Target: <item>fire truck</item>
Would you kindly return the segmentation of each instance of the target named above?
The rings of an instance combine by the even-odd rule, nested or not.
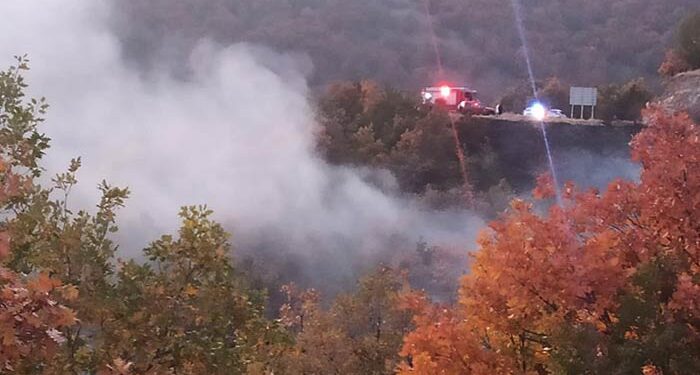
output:
[[[476,91],[464,86],[457,86],[441,85],[443,86],[428,87],[424,88],[421,93],[423,104],[440,106],[445,108],[451,112],[458,112],[463,114],[476,115],[495,115],[498,111],[494,108],[483,106],[476,96]]]

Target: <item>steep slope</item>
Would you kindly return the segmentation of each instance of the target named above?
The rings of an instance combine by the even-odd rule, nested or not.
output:
[[[504,89],[520,82],[527,74],[510,0],[323,0],[120,0],[114,2],[116,17],[114,25],[123,43],[126,56],[135,63],[147,67],[156,67],[160,57],[180,57],[180,61],[186,61],[192,46],[204,37],[220,43],[252,42],[285,51],[308,55],[314,67],[311,78],[314,85],[340,80],[370,78],[404,88],[416,88],[438,78],[433,41],[437,43],[446,78],[470,83],[487,98],[502,93]],[[572,84],[587,85],[623,81],[640,76],[653,79],[666,47],[670,44],[677,23],[689,10],[698,7],[697,0],[541,0],[523,2],[523,17],[535,74],[539,79],[555,75]],[[429,33],[428,19],[434,24],[435,38]]]
[[[695,121],[700,121],[700,70],[696,70],[679,74],[673,77],[666,82],[666,88],[664,93],[658,100],[662,105],[673,112],[682,111],[688,111]]]

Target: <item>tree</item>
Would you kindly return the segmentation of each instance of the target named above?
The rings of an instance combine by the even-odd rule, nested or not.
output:
[[[244,280],[237,276],[229,258],[228,236],[219,224],[208,219],[212,213],[204,207],[186,207],[181,210],[182,225],[178,238],[166,235],[143,251],[150,263],[140,265],[132,261],[122,264],[115,290],[119,300],[114,317],[104,325],[105,339],[103,350],[110,360],[120,359],[131,363],[134,373],[178,373],[197,374],[205,372],[215,374],[246,373],[247,366],[262,368],[272,364],[266,362],[269,354],[275,352],[274,346],[284,340],[284,336],[275,324],[263,318],[264,296],[246,289]]]
[[[680,22],[677,29],[675,48],[667,50],[664,60],[658,71],[663,77],[671,77],[677,74],[691,70],[700,68],[700,10],[689,15]]]
[[[337,319],[338,323],[349,336],[349,340],[359,361],[359,368],[353,373],[362,374],[392,374],[400,358],[398,354],[404,334],[408,332],[411,325],[411,315],[400,308],[401,298],[410,291],[407,282],[406,277],[403,273],[381,265],[376,271],[366,276],[360,280],[357,292],[352,295],[342,295],[337,297],[331,312]]]
[[[280,362],[281,367],[278,371],[294,374],[354,374],[360,363],[349,337],[332,314],[320,307],[318,294],[314,290],[300,291],[291,285],[285,288],[289,299],[286,304],[282,306],[281,315],[284,322],[291,332],[296,332],[294,346],[285,352]]]
[[[678,30],[677,39],[678,51],[679,53],[688,65],[690,69],[700,69],[700,11],[689,14],[680,24]]]
[[[255,41],[279,50],[305,51],[314,63],[310,84],[317,87],[339,79],[366,77],[408,89],[434,84],[440,78],[462,80],[481,92],[484,98],[497,97],[499,87],[526,77],[526,69],[522,46],[513,23],[512,3],[507,0],[430,0],[428,15],[423,1],[381,2],[370,0],[345,1],[341,0],[260,0],[250,3],[221,0],[133,0],[114,10],[124,15],[117,22],[127,58],[149,67],[157,60],[159,47],[174,39],[185,46],[184,51],[203,38],[212,37],[223,45],[246,41]],[[522,15],[529,42],[528,47],[536,77],[565,76],[573,82],[603,82],[623,76],[642,76],[653,79],[670,30],[678,23],[678,17],[698,7],[694,0],[670,0],[642,3],[626,0],[543,0],[527,3]],[[439,77],[433,47],[433,36],[429,31],[427,20],[432,21],[445,76]],[[507,108],[516,112],[524,108]],[[189,11],[198,6],[198,13]]]
[[[431,305],[426,296],[419,294],[413,294],[404,300],[404,308],[414,313],[414,322],[416,329],[405,337],[403,348],[400,354],[405,357],[405,361],[399,364],[397,369],[399,374],[424,374],[428,375],[449,374],[476,374],[481,375],[514,373],[514,363],[509,357],[499,355],[495,350],[491,350],[488,333],[483,334],[469,324],[461,309],[452,309],[447,306]]]
[[[565,85],[556,77],[551,77],[545,81],[543,87],[538,90],[538,97],[550,108],[556,108],[566,110],[569,106],[569,88]]]
[[[18,58],[17,65],[0,73],[0,152],[0,205],[4,219],[0,225],[0,335],[0,373],[37,373],[46,370],[66,339],[64,332],[76,323],[75,313],[64,305],[62,301],[70,302],[77,298],[77,289],[71,285],[63,285],[61,281],[45,273],[28,277],[14,271],[12,266],[20,256],[16,253],[17,243],[21,242],[22,234],[13,214],[27,206],[29,198],[36,188],[33,181],[41,172],[38,162],[47,146],[48,139],[37,131],[37,127],[46,108],[44,101],[33,99],[26,101],[24,95],[25,83],[21,73],[28,69],[26,58]]]
[[[647,113],[648,126],[632,143],[633,156],[643,167],[640,182],[615,181],[604,192],[592,191],[580,192],[570,183],[564,190],[566,205],[552,207],[546,216],[538,215],[530,203],[515,200],[508,214],[492,224],[479,240],[479,251],[475,253],[471,273],[462,280],[459,303],[439,316],[416,317],[417,329],[406,337],[403,354],[413,362],[400,368],[402,373],[480,374],[488,373],[537,374],[555,373],[641,373],[692,374],[700,371],[697,350],[700,344],[698,313],[700,289],[700,234],[695,225],[700,217],[700,178],[691,172],[700,166],[700,131],[686,115],[667,115],[659,109]],[[542,179],[538,192],[542,198],[551,194],[547,179]]]
[[[440,190],[445,190],[462,185],[459,162],[455,150],[454,136],[450,128],[450,120],[447,113],[439,109],[434,109],[425,117],[418,120],[414,128],[405,132],[396,146],[391,153],[389,162],[399,181],[404,190],[415,193],[423,192],[429,184]]]
[[[416,120],[420,115],[417,109],[417,103],[402,92],[381,86],[373,81],[364,80],[357,82],[342,82],[331,85],[321,96],[318,106],[318,115],[321,128],[318,144],[328,160],[334,163],[345,164],[379,164],[384,161],[385,157],[400,139],[402,134],[414,126]]]
[[[183,225],[177,238],[165,235],[145,250],[146,264],[115,259],[117,247],[109,237],[119,229],[115,226],[116,210],[124,204],[129,192],[103,183],[99,186],[102,196],[94,215],[85,211],[73,212],[67,203],[70,192],[77,182],[80,159],[74,159],[66,172],[56,175],[47,189],[37,182],[43,173],[40,162],[50,140],[37,130],[47,107],[43,100],[24,100],[24,83],[21,72],[27,69],[26,59],[19,59],[18,66],[0,74],[0,209],[2,213],[0,230],[0,372],[56,374],[104,373],[109,374],[226,373],[262,373],[274,367],[289,339],[287,333],[263,316],[265,293],[251,290],[230,264],[228,236],[220,225],[210,219],[212,212],[202,207],[182,208]]]
[[[533,98],[532,88],[529,82],[521,81],[519,84],[507,90],[500,100],[500,104],[502,107],[505,112],[521,113],[525,109]]]
[[[291,330],[297,332],[295,345],[286,355],[284,361],[286,373],[303,374],[392,374],[400,361],[398,353],[402,343],[403,335],[408,332],[411,326],[411,314],[402,307],[403,297],[410,294],[405,277],[402,273],[387,267],[379,267],[376,271],[361,279],[356,292],[338,296],[328,311],[319,306],[318,295],[313,291],[300,291],[293,286],[284,287],[290,299],[282,308],[283,320]]]
[[[367,165],[374,165],[380,158],[384,156],[385,148],[381,141],[376,138],[373,126],[366,126],[358,129],[358,130],[352,137],[353,145],[357,152],[357,158],[360,163]]]
[[[59,302],[61,300],[70,300],[75,298],[75,288],[62,285],[60,281],[45,274],[41,274],[35,278],[23,278],[0,265],[0,330],[2,337],[0,344],[0,367],[3,373],[38,373],[47,368],[66,339],[62,332],[76,323],[74,312]]]
[[[641,119],[642,110],[652,98],[652,95],[647,88],[644,79],[637,79],[628,82],[622,85],[612,84],[600,88],[600,95],[597,116],[606,121],[619,120],[623,120],[636,121]]]
[[[552,76],[545,80],[536,82],[537,94],[538,99],[551,108],[566,109],[569,105],[569,90],[559,78]],[[520,113],[529,105],[531,101],[535,100],[532,85],[529,81],[521,81],[515,86],[509,88],[501,98],[500,103],[504,110],[508,112]]]
[[[658,71],[661,76],[667,78],[672,77],[680,73],[685,72],[691,69],[691,68],[687,61],[675,50],[668,50],[662,63]]]
[[[1,74],[2,106],[0,137],[3,153],[3,170],[8,187],[2,200],[2,207],[5,219],[2,225],[12,237],[10,256],[6,263],[13,271],[28,274],[37,273],[51,275],[56,288],[64,282],[71,291],[66,295],[71,298],[59,298],[57,302],[63,302],[73,310],[75,323],[61,326],[62,345],[55,348],[53,360],[41,371],[63,373],[77,373],[86,368],[94,367],[99,359],[88,343],[99,336],[98,325],[110,312],[112,286],[108,280],[112,275],[112,260],[116,247],[107,236],[114,231],[115,210],[122,205],[129,190],[110,187],[106,182],[101,185],[102,198],[95,216],[83,211],[74,214],[67,205],[69,192],[77,182],[76,173],[81,164],[79,159],[73,160],[67,172],[57,175],[48,189],[35,182],[44,172],[38,163],[49,145],[49,139],[37,131],[48,106],[43,99],[23,103],[23,90],[26,86],[20,72],[28,69],[26,58],[21,58],[17,67]]]

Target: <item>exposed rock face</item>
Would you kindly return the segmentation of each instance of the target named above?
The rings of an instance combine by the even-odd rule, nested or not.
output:
[[[688,111],[694,120],[700,122],[700,70],[696,70],[679,74],[671,78],[666,84],[666,88],[665,92],[659,99],[659,103],[666,108],[674,112],[683,111]]]

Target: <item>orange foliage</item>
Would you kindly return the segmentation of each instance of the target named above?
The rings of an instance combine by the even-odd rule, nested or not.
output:
[[[0,309],[0,331],[2,335],[0,342],[0,365],[4,369],[12,371],[23,359],[31,359],[34,364],[51,357],[64,339],[60,331],[61,328],[72,325],[75,321],[75,317],[72,311],[58,304],[52,293],[60,288],[60,282],[43,274],[25,285],[12,273],[4,268],[0,267],[0,298],[2,302]]]
[[[481,235],[470,274],[463,278],[458,306],[450,310],[424,307],[416,320],[417,329],[406,336],[403,354],[413,362],[402,366],[400,373],[425,374],[511,374],[546,373],[550,368],[550,354],[560,349],[553,338],[557,328],[564,325],[593,327],[606,336],[617,322],[621,295],[637,293],[632,279],[640,268],[658,259],[673,259],[678,283],[672,298],[659,307],[669,321],[680,321],[692,326],[692,332],[700,332],[700,323],[691,317],[700,315],[700,176],[700,129],[685,115],[670,115],[655,109],[645,114],[649,126],[632,143],[633,156],[643,167],[639,183],[615,181],[602,194],[596,191],[580,192],[570,185],[565,188],[565,207],[553,206],[546,217],[536,214],[528,202],[513,200],[510,212]],[[537,196],[546,197],[552,190],[547,178],[543,178]],[[662,369],[649,365],[638,371],[659,375]],[[633,329],[624,334],[624,339],[634,340],[639,337]]]
[[[533,197],[537,199],[543,199],[554,198],[556,195],[556,191],[553,178],[551,174],[547,173],[539,176],[538,175],[536,187],[533,191]]]
[[[43,273],[32,279],[26,281],[0,263],[0,373],[21,371],[25,361],[30,361],[33,366],[50,359],[65,339],[60,330],[73,324],[76,318],[72,311],[58,303],[58,298],[71,299],[76,297],[76,289],[69,286],[62,287],[61,282]],[[23,177],[13,173],[7,165],[0,160],[0,175],[2,175],[0,189],[0,202],[4,202],[17,194],[20,187],[19,182]],[[0,231],[0,262],[7,258],[10,253],[11,234],[6,231]]]
[[[672,77],[680,73],[685,72],[691,70],[691,66],[674,50],[668,50],[666,53],[665,58],[658,70],[659,74],[664,77]]]
[[[663,375],[663,371],[662,371],[655,366],[651,365],[645,365],[642,369],[642,374],[645,375]]]
[[[417,328],[405,338],[405,344],[400,355],[407,357],[407,361],[399,366],[398,373],[423,374],[427,375],[438,374],[508,374],[515,364],[508,358],[487,349],[489,345],[489,331],[480,331],[467,320],[462,311],[454,311],[444,307],[430,305],[426,297],[419,294],[412,294],[404,297],[405,308],[415,312],[414,323]]]

